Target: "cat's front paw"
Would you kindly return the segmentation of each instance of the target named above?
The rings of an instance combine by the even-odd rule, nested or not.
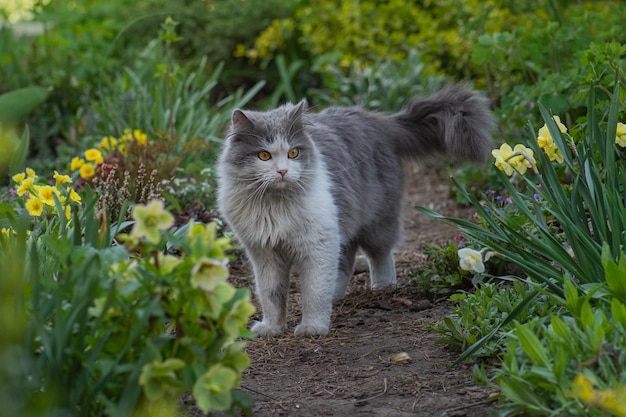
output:
[[[256,332],[258,336],[263,337],[272,337],[283,333],[285,329],[285,326],[278,326],[269,324],[264,322],[257,321],[251,326],[251,331]]]
[[[327,335],[329,332],[329,326],[327,325],[311,323],[302,323],[296,326],[294,334],[297,336],[308,336]]]

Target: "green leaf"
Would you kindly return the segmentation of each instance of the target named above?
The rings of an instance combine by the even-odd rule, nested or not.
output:
[[[0,123],[7,124],[16,124],[22,121],[38,106],[46,100],[51,90],[43,87],[32,86],[11,91],[7,93],[0,95]]]
[[[623,278],[626,277],[626,258],[623,253],[620,255],[619,264],[615,263],[611,257],[611,252],[608,244],[604,243],[602,250],[602,263],[605,273],[605,279],[608,286],[617,298],[624,300],[626,299],[626,280]]]
[[[524,351],[529,357],[534,364],[546,367],[550,367],[550,364],[547,353],[540,340],[532,331],[529,326],[516,323],[515,325],[515,329],[520,345]]]
[[[30,139],[29,131],[28,126],[25,126],[21,139],[18,142],[16,147],[13,151],[13,155],[10,162],[9,169],[9,173],[15,173],[21,171],[24,167],[24,163],[28,154]]]
[[[579,295],[578,290],[572,281],[569,276],[565,275],[563,281],[564,290],[565,296],[565,306],[570,312],[574,317],[579,317],[580,313],[580,299]]]
[[[614,321],[616,321],[622,328],[625,333],[626,331],[626,306],[616,298],[611,299],[611,313]]]
[[[508,380],[501,377],[498,378],[498,384],[505,397],[509,400],[527,407],[531,410],[540,411],[550,411],[541,403],[541,399],[538,397],[534,386],[529,386],[531,383],[522,379],[513,376]]]
[[[595,319],[592,307],[588,300],[584,299],[581,304],[580,309],[580,319],[581,327],[590,329],[594,328],[595,323]]]
[[[570,340],[572,336],[570,327],[557,315],[553,315],[550,319],[551,327],[554,333],[564,341]]]

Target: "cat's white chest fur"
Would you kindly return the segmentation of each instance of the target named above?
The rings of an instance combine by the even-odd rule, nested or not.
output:
[[[327,173],[324,168],[319,170],[308,188],[300,192],[283,197],[278,193],[273,193],[254,200],[247,204],[242,204],[244,200],[251,198],[244,192],[223,195],[221,199],[221,210],[243,244],[248,247],[254,246],[265,248],[270,248],[285,244],[292,247],[308,242],[313,243],[327,237],[329,233],[337,235],[339,230],[337,219],[337,209],[331,193],[331,184]]]

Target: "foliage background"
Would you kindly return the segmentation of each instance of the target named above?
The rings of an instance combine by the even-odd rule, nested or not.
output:
[[[330,0],[88,0],[62,1],[32,0],[25,21],[0,25],[0,94],[38,85],[39,96],[14,100],[28,115],[8,124],[0,116],[0,143],[16,155],[4,175],[0,200],[0,226],[17,230],[19,242],[3,231],[4,254],[43,257],[40,279],[73,273],[69,265],[79,265],[96,250],[105,263],[94,267],[92,299],[103,292],[104,264],[114,261],[97,237],[108,235],[130,217],[129,208],[140,200],[130,191],[140,188],[138,160],[151,178],[182,229],[191,220],[206,222],[215,219],[213,162],[232,109],[244,106],[266,108],[307,97],[313,106],[356,104],[382,111],[398,110],[412,95],[433,92],[446,82],[464,80],[489,96],[498,120],[497,142],[534,144],[536,129],[558,113],[585,159],[553,168],[549,191],[537,189],[537,182],[514,176],[511,181],[493,167],[463,168],[455,171],[458,201],[473,203],[481,214],[465,231],[466,243],[478,244],[498,227],[487,219],[504,213],[506,230],[529,233],[526,243],[536,249],[535,234],[542,232],[541,270],[523,262],[528,248],[502,239],[490,252],[510,254],[506,260],[492,255],[488,272],[517,282],[511,286],[485,276],[473,277],[456,269],[454,244],[427,250],[433,266],[425,272],[448,277],[432,288],[452,292],[475,284],[478,288],[454,297],[456,312],[436,329],[448,346],[483,358],[485,366],[476,368],[476,379],[501,388],[501,415],[548,415],[548,409],[561,407],[573,415],[609,412],[619,415],[619,401],[609,406],[607,398],[623,393],[624,356],[611,353],[624,347],[624,306],[605,286],[624,271],[623,248],[614,244],[605,258],[601,239],[569,259],[557,246],[584,235],[591,200],[572,198],[587,185],[615,197],[623,194],[624,172],[603,189],[610,178],[600,156],[615,158],[615,168],[623,169],[623,150],[613,149],[614,123],[624,120],[624,94],[625,72],[626,10],[621,1],[534,0],[520,3],[503,0],[422,0],[418,1]],[[53,206],[47,208],[45,220],[32,219],[9,178],[27,166],[35,168],[46,182],[55,170],[71,172],[73,184],[86,198],[70,220],[52,218]],[[95,176],[103,181],[99,186],[71,168],[71,160],[99,146],[104,138],[121,139],[127,130],[145,132],[149,146],[110,150]],[[40,322],[63,317],[64,311],[82,311],[69,287],[58,292],[58,302]],[[577,282],[578,261],[587,253],[594,255],[593,269],[598,282]],[[122,254],[143,261],[146,284],[164,278],[149,267],[150,254],[132,251]],[[571,200],[578,211],[567,213],[550,207],[550,190]],[[619,224],[621,205],[605,204],[606,217]],[[0,347],[10,347],[24,335],[16,331],[1,340]],[[12,275],[26,279],[25,271],[4,257]],[[28,317],[36,300],[25,298],[19,314]],[[18,288],[14,281],[2,281],[1,297]],[[161,383],[175,385],[167,365]],[[0,5],[5,22],[14,2]],[[507,316],[507,320],[493,323],[494,312]],[[27,230],[35,234],[29,238],[30,253],[24,245]],[[75,244],[77,259],[64,255]],[[515,204],[496,202],[493,195],[509,199]],[[567,354],[558,346],[579,346]],[[81,233],[67,234],[70,222]],[[550,161],[538,159],[540,168],[548,168]],[[600,221],[590,231],[607,230]],[[15,301],[11,297],[0,304],[4,309]],[[612,146],[597,146],[604,137]],[[32,392],[17,386],[12,392]],[[596,356],[593,366],[582,366]],[[132,308],[122,300],[119,308]],[[58,236],[58,247],[49,243]],[[536,158],[543,151],[533,147]],[[118,169],[111,176],[108,165]]]

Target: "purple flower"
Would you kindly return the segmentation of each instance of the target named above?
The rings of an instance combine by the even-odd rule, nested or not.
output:
[[[539,194],[534,194],[533,197],[535,201],[540,202],[542,199],[541,195]]]

